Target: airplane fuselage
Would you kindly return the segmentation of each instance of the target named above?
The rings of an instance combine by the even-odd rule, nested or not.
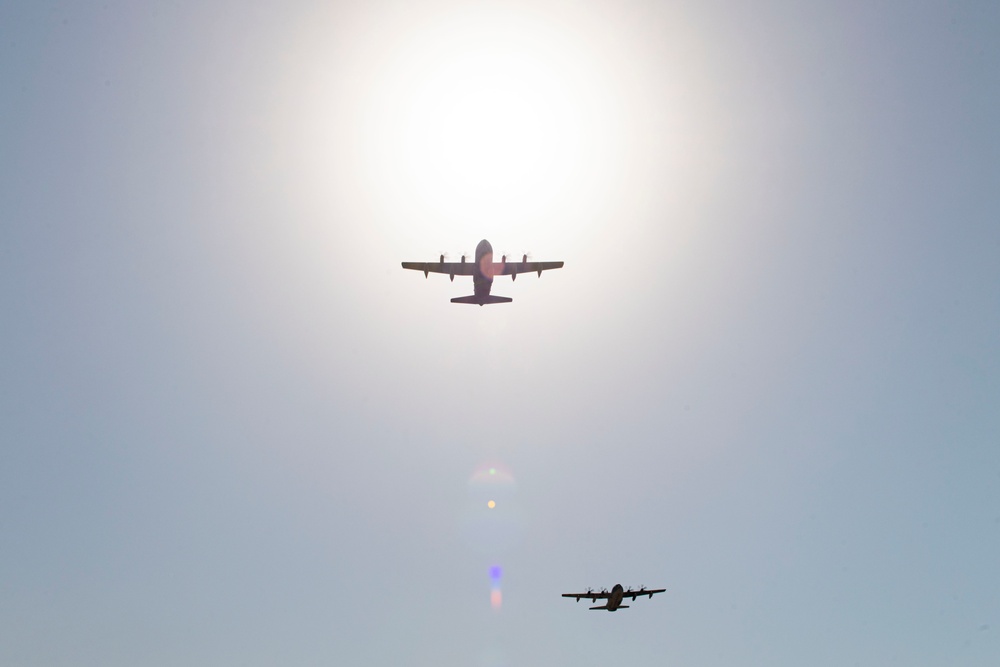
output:
[[[607,610],[612,612],[617,610],[621,605],[624,595],[624,587],[620,584],[616,584],[610,592],[607,604]]]
[[[475,265],[473,274],[474,292],[475,296],[480,297],[489,295],[492,287],[494,275],[493,262],[493,250],[491,245],[486,239],[482,239],[476,247],[475,256]]]

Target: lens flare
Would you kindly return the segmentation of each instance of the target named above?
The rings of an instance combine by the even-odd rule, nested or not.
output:
[[[502,605],[502,593],[499,588],[495,588],[491,590],[490,597],[491,605],[494,610],[499,610]]]
[[[517,487],[513,476],[507,468],[499,464],[485,464],[476,468],[469,480],[469,484],[470,488],[480,487],[513,489]]]
[[[499,565],[495,565],[490,568],[491,590],[490,599],[491,607],[495,610],[499,610],[502,605],[502,594],[500,581],[501,579],[502,571]]]
[[[491,559],[503,557],[508,549],[519,541],[522,530],[523,519],[517,500],[517,485],[513,476],[505,466],[494,460],[478,466],[467,481],[468,500],[463,513],[463,531],[471,547],[483,555]]]

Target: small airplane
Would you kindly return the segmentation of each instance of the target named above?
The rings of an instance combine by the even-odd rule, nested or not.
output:
[[[565,262],[529,262],[525,253],[521,262],[507,262],[506,255],[502,256],[501,262],[494,262],[492,245],[484,239],[477,245],[474,262],[466,262],[466,256],[462,255],[461,262],[444,262],[444,255],[440,255],[439,262],[402,262],[402,268],[423,271],[426,278],[430,272],[448,274],[453,282],[455,275],[469,275],[473,277],[474,285],[474,295],[452,298],[450,302],[482,305],[511,302],[513,298],[490,295],[494,275],[510,275],[513,281],[519,273],[537,272],[540,278],[542,271],[562,268]]]
[[[633,602],[638,596],[647,595],[651,598],[655,594],[665,592],[665,589],[648,589],[644,586],[634,590],[630,587],[627,591],[621,584],[616,584],[609,592],[606,588],[598,592],[589,587],[585,593],[571,593],[563,594],[562,597],[575,598],[578,603],[581,598],[592,600],[607,599],[606,605],[589,607],[592,610],[606,610],[610,612],[630,607],[622,604],[623,599],[630,597]]]

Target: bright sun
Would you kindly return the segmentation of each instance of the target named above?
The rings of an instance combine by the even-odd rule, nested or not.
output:
[[[429,72],[420,90],[408,102],[402,127],[402,152],[411,175],[425,188],[436,188],[437,184],[456,186],[471,196],[495,198],[500,193],[523,196],[550,175],[568,169],[573,164],[577,117],[565,92],[551,74],[532,67],[525,56],[482,51],[468,54],[462,60],[441,65],[437,71]]]
[[[606,98],[595,81],[601,69],[585,58],[580,48],[552,25],[494,13],[465,15],[413,32],[402,39],[382,74],[368,130],[370,178],[402,189],[437,212],[455,216],[482,215],[487,211],[500,216],[517,215],[528,209],[543,209],[587,189],[594,165],[608,161],[609,148],[615,144]]]

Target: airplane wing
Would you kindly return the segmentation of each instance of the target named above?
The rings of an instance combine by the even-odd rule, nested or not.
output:
[[[590,592],[569,594],[562,594],[562,597],[570,598],[574,598],[578,601],[581,599],[588,599],[593,601],[610,598],[610,593],[606,591],[601,592],[591,591]]]
[[[631,589],[623,592],[623,598],[630,598],[634,601],[638,597],[649,595],[650,599],[654,594],[665,592],[665,589],[643,589],[631,590]]]
[[[425,276],[430,272],[452,275],[473,275],[475,263],[471,262],[402,262],[402,268],[421,271],[425,273]]]
[[[521,274],[537,272],[540,277],[542,271],[562,268],[565,263],[561,261],[551,262],[493,262],[493,276],[508,275],[514,276]]]

